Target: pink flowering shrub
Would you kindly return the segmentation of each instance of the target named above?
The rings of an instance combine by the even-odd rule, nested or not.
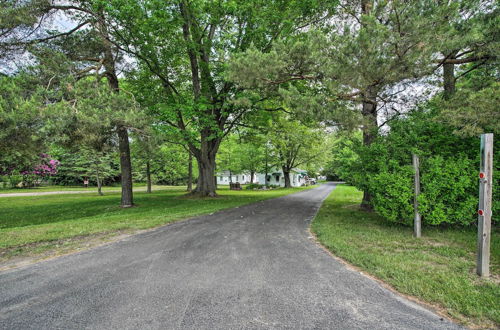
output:
[[[40,160],[38,164],[33,167],[33,169],[23,171],[20,173],[23,177],[23,181],[25,185],[29,186],[33,186],[37,178],[43,181],[43,178],[57,174],[57,170],[60,163],[58,160],[52,159],[47,153],[41,153],[40,156]]]

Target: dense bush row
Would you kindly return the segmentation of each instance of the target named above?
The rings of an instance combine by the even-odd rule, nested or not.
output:
[[[372,194],[372,204],[375,210],[390,221],[406,224],[411,224],[413,220],[413,181],[412,152],[420,156],[421,188],[422,192],[419,198],[420,208],[424,224],[434,225],[445,224],[470,225],[475,223],[477,219],[479,152],[480,139],[476,137],[460,137],[452,134],[453,129],[438,120],[437,109],[430,104],[390,123],[389,133],[380,136],[371,146],[362,146],[360,135],[351,135],[340,137],[336,144],[334,160],[332,166],[343,179],[359,188]],[[496,138],[495,145],[493,221],[497,221],[500,210],[500,139]]]

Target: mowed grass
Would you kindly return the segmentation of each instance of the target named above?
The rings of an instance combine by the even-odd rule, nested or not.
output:
[[[492,235],[491,246],[491,269],[492,277],[488,279],[480,279],[475,274],[476,230],[472,229],[442,228],[423,228],[423,237],[419,239],[412,238],[412,228],[389,223],[378,215],[361,211],[356,206],[361,200],[363,194],[351,186],[341,185],[336,188],[326,200],[312,224],[312,230],[322,244],[338,256],[389,284],[399,292],[410,295],[443,308],[450,315],[469,325],[491,328],[500,327],[500,235],[497,229]]]
[[[50,185],[48,186],[41,186],[29,188],[0,188],[0,194],[23,193],[53,192],[54,191],[85,191],[91,193],[97,192],[97,186],[91,186],[87,188],[83,186],[70,186]],[[151,188],[154,190],[167,190],[172,189],[176,190],[180,188],[177,186],[155,185]],[[103,192],[110,191],[118,191],[122,190],[120,186],[103,186],[102,189]],[[143,183],[134,183],[134,190],[145,190],[147,186]]]
[[[15,249],[22,252],[24,246],[53,241],[101,233],[106,233],[124,230],[137,230],[151,228],[178,220],[198,215],[205,214],[262,200],[282,196],[308,188],[281,189],[262,191],[247,190],[231,191],[225,188],[218,191],[220,197],[214,198],[194,198],[186,196],[185,187],[177,187],[148,194],[144,192],[138,192],[134,194],[134,200],[136,207],[124,209],[120,207],[120,193],[107,193],[103,196],[92,194],[52,195],[23,197],[0,197],[0,252]]]

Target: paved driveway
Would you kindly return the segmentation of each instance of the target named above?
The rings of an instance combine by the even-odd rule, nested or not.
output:
[[[310,221],[335,185],[327,184],[318,188],[217,213],[166,226],[150,232],[137,235],[116,243],[7,272],[0,273],[0,329],[277,329],[451,329],[457,326],[383,288],[376,282],[348,269],[330,256],[312,241],[307,230]]]

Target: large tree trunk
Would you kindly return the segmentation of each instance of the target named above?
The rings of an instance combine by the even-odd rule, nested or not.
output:
[[[187,191],[190,192],[192,191],[193,179],[193,171],[192,164],[193,166],[192,154],[193,153],[189,152],[188,165],[188,176],[187,187]]]
[[[120,157],[121,175],[121,183],[122,187],[121,200],[121,207],[133,207],[132,175],[132,169],[130,155],[130,151],[128,135],[127,128],[122,126],[118,128],[119,146]]]
[[[378,133],[377,112],[376,93],[373,89],[369,88],[365,96],[365,100],[362,104],[362,114],[364,122],[363,125],[363,145],[368,146],[372,144],[376,138]],[[363,198],[360,207],[368,212],[373,210],[372,200],[372,196],[370,192],[365,190],[363,193]]]
[[[250,171],[250,183],[252,184],[254,183],[254,179],[255,173],[254,171]]]
[[[217,151],[220,144],[220,140],[208,138],[213,134],[210,130],[206,129],[200,134],[202,135],[200,149],[195,151],[194,155],[197,160],[198,166],[198,173],[199,173],[196,187],[192,193],[202,197],[217,197],[216,189],[217,187],[215,174],[216,164],[216,160],[215,160]],[[192,149],[194,149],[191,145]]]
[[[147,193],[151,193],[152,191],[151,173],[150,170],[150,160],[148,159],[146,163],[146,169],[147,187]]]
[[[282,167],[283,173],[285,180],[285,188],[290,188],[292,187],[290,177],[290,170],[285,167]]]
[[[216,186],[214,178],[215,176],[215,157],[210,155],[204,154],[206,155],[200,155],[200,157],[196,157],[198,164],[198,176],[197,185],[193,193],[200,196],[205,197],[213,197],[217,196],[216,191]]]

